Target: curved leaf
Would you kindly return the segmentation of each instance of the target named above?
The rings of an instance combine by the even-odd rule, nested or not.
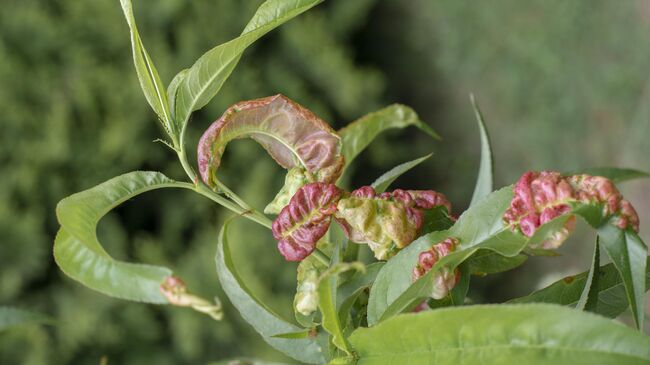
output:
[[[215,96],[234,69],[245,49],[265,34],[289,20],[315,6],[324,0],[268,0],[261,5],[240,36],[228,42],[215,47],[200,57],[189,69],[183,78],[176,97],[175,108],[176,121],[180,129],[184,130],[191,113],[203,107]]]
[[[377,193],[382,193],[399,177],[403,174],[426,160],[432,156],[432,154],[430,154],[411,161],[409,161],[399,165],[388,171],[375,180],[371,185],[372,189],[373,187]]]
[[[598,272],[599,279],[595,286],[594,291],[598,293],[598,302],[592,312],[611,318],[614,318],[621,314],[629,307],[629,303],[626,294],[624,285],[618,271],[612,263],[599,267]],[[527,296],[510,300],[509,303],[551,303],[564,305],[574,307],[578,302],[586,284],[589,271],[563,278],[544,288],[534,292]],[[645,276],[646,292],[650,287],[650,257],[646,257],[646,272]]]
[[[50,317],[44,314],[12,307],[0,306],[0,332],[11,327],[32,324],[51,324],[55,321]]]
[[[250,137],[262,145],[273,158],[285,169],[300,168],[306,174],[310,174],[311,181],[334,182],[340,174],[343,164],[340,139],[329,125],[305,108],[280,94],[269,97],[238,103],[232,106],[216,121],[208,128],[201,138],[198,149],[198,165],[203,181],[210,186],[216,186],[216,172],[227,144],[233,139]]]
[[[474,205],[478,201],[493,191],[493,167],[492,154],[489,137],[483,119],[482,115],[476,103],[474,96],[471,94],[471,100],[477,120],[480,132],[481,146],[481,156],[479,170],[470,206]]]
[[[454,364],[513,365],[523,364],[532,365],[552,364],[557,365],[581,365],[604,364],[630,365],[650,364],[650,338],[619,324],[592,314],[552,305],[535,304],[531,305],[488,305],[455,307],[398,316],[371,328],[359,328],[351,335],[350,341],[358,357],[357,365],[407,364],[412,365]]]
[[[172,122],[167,94],[165,88],[149,55],[143,45],[138,32],[132,8],[131,0],[120,0],[121,6],[130,30],[133,55],[136,70],[140,84],[147,101],[158,116],[162,122],[163,126],[170,137],[174,140],[176,140],[178,132]]]
[[[88,287],[110,296],[131,300],[155,303],[168,303],[160,290],[160,286],[167,277],[171,275],[171,270],[164,267],[115,261],[102,247],[96,236],[96,227],[101,217],[120,204],[137,195],[155,189],[171,187],[191,188],[191,185],[173,181],[161,173],[137,171],[118,176],[88,190],[70,196],[60,201],[56,210],[58,220],[61,226],[54,242],[54,259],[64,273]]]
[[[586,174],[594,176],[600,176],[605,177],[611,180],[612,182],[617,183],[640,178],[646,178],[650,177],[650,174],[646,172],[634,169],[627,168],[605,167],[601,167],[599,168],[595,168],[581,169],[579,172],[563,174],[564,175]]]
[[[422,130],[434,138],[439,139],[439,136],[428,125],[421,121],[414,110],[404,105],[397,104],[393,104],[378,111],[370,113],[339,130],[338,133],[341,136],[346,168],[381,132],[390,129],[397,128],[401,129],[410,126],[415,126]]]
[[[595,245],[594,252],[590,269],[586,278],[586,282],[583,290],[575,308],[581,310],[588,310],[593,312],[596,309],[598,300],[598,283],[600,279],[599,275],[595,274],[599,271],[600,265],[600,245],[597,238]]]
[[[259,333],[268,344],[296,360],[312,364],[324,363],[325,359],[323,351],[314,338],[300,339],[292,339],[273,337],[282,334],[300,332],[300,328],[282,319],[269,308],[254,297],[248,290],[239,278],[230,254],[229,244],[227,238],[227,228],[230,221],[226,221],[220,231],[216,255],[216,263],[218,278],[224,291],[232,303],[238,310],[244,319]]]

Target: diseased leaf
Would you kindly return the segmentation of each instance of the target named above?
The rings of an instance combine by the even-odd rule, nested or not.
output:
[[[179,129],[183,131],[186,127],[190,114],[206,105],[217,93],[235,68],[245,49],[265,34],[323,1],[324,0],[267,0],[261,5],[240,36],[226,43],[220,45],[205,53],[189,68],[178,89],[175,105],[176,121]]]
[[[385,192],[390,185],[399,177],[403,174],[426,160],[432,156],[432,154],[430,154],[411,161],[406,162],[395,167],[382,175],[370,185],[377,193],[381,193]]]
[[[474,190],[470,204],[472,206],[481,199],[493,191],[493,167],[492,154],[489,137],[480,111],[473,95],[471,95],[471,100],[477,120],[479,128],[481,140],[481,156],[478,174]]]
[[[0,306],[0,332],[12,327],[33,324],[53,324],[54,320],[50,317],[44,314],[36,312],[12,307]]]
[[[274,336],[287,333],[300,332],[302,329],[284,320],[251,294],[242,282],[238,275],[231,257],[227,233],[228,226],[230,221],[226,221],[219,234],[216,257],[217,274],[223,290],[242,316],[263,338],[271,346],[296,360],[311,364],[320,364],[325,362],[324,352],[314,338],[296,339],[279,338]]]
[[[394,104],[377,111],[369,114],[349,124],[337,132],[341,136],[346,168],[381,132],[390,129],[399,128],[399,129],[414,125],[434,138],[439,139],[439,136],[426,124],[420,120],[415,112],[410,108],[406,106],[398,104]]]
[[[646,172],[634,169],[627,168],[605,167],[598,168],[594,168],[582,169],[576,172],[563,174],[564,175],[572,175],[585,174],[595,176],[601,176],[610,179],[613,183],[617,183],[631,180],[641,178],[646,178],[650,177],[650,174]]]
[[[192,188],[191,184],[176,182],[157,172],[145,172],[139,171],[125,174],[109,180],[93,188],[70,196],[60,201],[56,210],[58,220],[61,226],[54,242],[54,259],[63,272],[84,285],[107,295],[124,299],[154,303],[168,303],[160,289],[160,285],[172,274],[171,270],[164,267],[115,261],[102,247],[96,236],[96,226],[102,216],[128,199],[151,190],[170,187]]]
[[[282,208],[277,200],[291,198],[303,182],[334,182],[342,172],[343,161],[340,138],[336,134],[326,123],[305,108],[281,95],[277,95],[238,103],[232,106],[216,121],[207,129],[201,138],[198,148],[198,164],[202,179],[209,186],[216,187],[217,173],[223,153],[229,141],[238,138],[251,138],[260,143],[273,158],[284,168],[291,169],[289,173],[300,177],[296,184],[296,178],[291,178],[281,193],[276,197],[276,202],[269,205],[266,211]]]
[[[150,57],[143,45],[137,29],[132,7],[131,0],[120,0],[121,5],[127,22],[130,29],[133,56],[136,70],[140,84],[146,99],[161,121],[168,135],[175,141],[178,136],[178,131],[173,124],[166,90]]]
[[[341,192],[334,184],[316,183],[310,183],[300,188],[293,197],[288,205],[284,207],[273,223],[272,228],[273,234],[278,243],[278,249],[287,261],[300,261],[313,252],[317,243],[328,231],[332,216],[336,210],[337,203],[341,196]]]
[[[650,338],[612,321],[589,313],[553,305],[539,304],[523,305],[487,305],[454,307],[397,316],[370,328],[359,328],[351,336],[349,340],[358,358],[357,365],[407,364],[414,365],[454,364],[515,365],[523,364],[532,365],[588,365],[597,364],[638,365],[650,363]]]
[[[598,293],[598,302],[593,312],[611,318],[615,318],[626,310],[629,306],[625,290],[624,285],[618,272],[614,265],[610,263],[599,268],[598,273],[599,280],[598,280],[594,291]],[[527,296],[510,300],[509,303],[551,303],[564,305],[572,307],[576,305],[584,289],[589,271],[566,277],[544,288],[534,292]],[[648,262],[650,262],[650,257],[646,257],[646,272],[645,276],[646,292],[650,287],[650,272]]]

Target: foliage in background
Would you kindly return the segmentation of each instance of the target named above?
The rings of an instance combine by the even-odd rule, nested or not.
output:
[[[477,94],[501,143],[495,148],[504,179],[513,180],[523,166],[546,167],[568,170],[605,157],[608,164],[626,163],[648,171],[647,161],[635,161],[616,153],[622,150],[610,132],[636,143],[639,157],[649,146],[629,131],[632,123],[647,127],[647,111],[637,107],[645,86],[650,50],[645,41],[646,19],[633,2],[627,5],[585,1],[555,6],[527,5],[513,1],[499,1],[489,6],[474,6],[472,1],[412,2],[408,8],[396,7],[397,0],[372,7],[374,1],[332,1],[281,28],[250,50],[215,102],[193,117],[191,130],[196,134],[233,102],[281,92],[308,106],[334,126],[376,108],[382,100],[407,102],[422,111],[423,120],[434,120],[446,137],[429,164],[402,184],[414,188],[443,184],[473,178],[475,159],[463,153],[451,155],[444,148],[476,139],[467,97],[469,90]],[[49,257],[54,228],[53,205],[62,197],[123,172],[140,168],[163,170],[173,177],[181,174],[169,152],[160,145],[137,143],[159,137],[152,114],[141,96],[133,70],[127,33],[119,7],[112,0],[89,2],[6,2],[0,15],[0,160],[0,233],[0,303],[19,304],[61,317],[63,323],[54,329],[29,327],[0,336],[0,362],[96,364],[103,354],[116,363],[200,363],[255,348],[257,356],[272,358],[270,351],[235,314],[218,326],[207,325],[204,317],[195,313],[125,303],[102,297],[60,277]],[[207,296],[218,293],[212,261],[218,216],[209,204],[179,191],[161,198],[156,192],[123,207],[100,224],[101,237],[119,257],[164,264],[171,262],[197,286],[191,288]],[[206,49],[236,35],[259,2],[221,1],[207,2],[160,1],[149,12],[137,11],[140,30],[165,82],[171,80],[172,71],[187,66]],[[278,170],[253,143],[239,142],[231,146],[223,166],[239,178],[240,195],[261,208],[282,184]],[[279,256],[241,268],[249,284],[275,307],[289,313],[291,305],[271,292],[294,292],[292,268],[278,273]],[[380,143],[370,149],[370,166],[380,170],[430,152],[429,147],[411,144],[389,149]],[[246,245],[237,245],[235,256],[250,257],[253,252],[270,252],[275,248],[266,235],[246,226]],[[601,146],[602,150],[565,146],[561,134],[585,135],[585,145]],[[354,51],[351,42],[363,44],[374,38],[376,50]],[[231,241],[243,241],[243,232],[235,223],[230,232]],[[508,13],[529,14],[537,22],[520,21]],[[359,63],[378,63],[387,77]],[[370,27],[357,35],[371,9]],[[550,154],[524,154],[530,147]],[[570,161],[558,152],[574,150]],[[467,191],[457,191],[452,197],[468,196]],[[272,271],[274,281],[265,280]]]

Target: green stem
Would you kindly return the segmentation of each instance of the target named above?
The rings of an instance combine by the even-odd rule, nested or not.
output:
[[[330,258],[318,248],[316,248],[312,253],[311,255],[327,267],[331,266],[330,265]]]

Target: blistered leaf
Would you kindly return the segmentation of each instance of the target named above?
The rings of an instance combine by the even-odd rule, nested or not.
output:
[[[176,182],[157,172],[132,172],[114,178],[88,190],[69,196],[58,203],[56,211],[61,226],[54,242],[54,259],[64,273],[88,287],[108,295],[124,299],[154,303],[168,303],[160,290],[160,286],[171,274],[171,270],[164,267],[123,262],[113,259],[102,247],[96,236],[96,226],[102,216],[125,201],[140,194],[154,189],[170,187],[192,188],[191,184]]]
[[[340,139],[328,125],[310,111],[282,95],[277,95],[269,97],[237,103],[231,107],[216,121],[208,128],[201,138],[198,148],[198,165],[203,181],[210,186],[215,186],[216,173],[221,161],[222,156],[228,142],[236,138],[251,138],[260,143],[273,158],[283,167],[288,169],[299,168],[309,181],[332,182],[337,179],[343,166]],[[287,196],[294,195],[288,190]]]
[[[428,249],[421,252],[418,256],[418,260],[413,269],[412,277],[412,281],[416,281],[427,273],[441,259],[457,249],[459,241],[456,238],[450,237],[442,241],[434,244]],[[433,285],[429,296],[434,299],[439,300],[447,296],[449,293],[459,281],[461,273],[458,268],[451,269],[443,267],[442,269],[434,273]]]
[[[566,176],[582,174],[605,177],[615,183],[623,182],[640,178],[646,178],[650,177],[650,174],[646,172],[634,169],[627,168],[605,167],[599,167],[595,168],[582,169],[579,171],[562,174]]]
[[[133,55],[136,70],[140,84],[146,99],[158,116],[162,122],[163,126],[168,134],[172,139],[176,139],[177,132],[172,122],[168,100],[165,88],[149,55],[143,45],[137,29],[130,0],[120,0],[123,11],[131,33],[131,39]]]
[[[331,216],[336,210],[336,205],[342,193],[334,184],[316,183],[310,183],[299,189],[286,207],[284,207],[273,223],[272,228],[273,234],[278,242],[278,248],[287,261],[300,261],[309,255],[314,249],[318,240],[326,234],[331,221]]]
[[[439,137],[432,128],[420,120],[417,114],[410,108],[404,105],[394,104],[375,112],[370,113],[355,121],[349,124],[338,132],[342,139],[343,149],[343,155],[345,158],[345,165],[348,166],[355,158],[360,153],[382,132],[389,129],[399,128],[399,129],[411,126],[415,126],[431,136],[438,139]]]
[[[588,313],[554,305],[530,304],[526,305],[487,305],[455,307],[398,316],[369,328],[359,328],[351,335],[349,340],[357,355],[356,365],[408,364],[413,365],[448,364],[516,365],[522,364],[587,365],[598,364],[637,365],[650,363],[650,338],[610,320]]]
[[[336,214],[337,221],[341,224],[350,240],[357,243],[366,243],[380,261],[387,259],[403,248],[410,244],[417,236],[424,221],[424,212],[438,206],[445,206],[449,211],[452,207],[442,194],[432,191],[414,191],[396,190],[391,193],[383,193],[378,196],[372,187],[367,186],[354,191],[348,196],[339,201]]]
[[[282,188],[276,195],[272,202],[267,205],[264,210],[264,213],[269,214],[278,214],[285,206],[289,204],[290,199],[295,195],[299,188],[309,183],[314,182],[313,176],[300,167],[295,167],[289,169],[285,177],[285,182]]]
[[[180,130],[184,130],[191,113],[207,104],[217,93],[235,68],[245,49],[265,34],[323,1],[324,0],[267,0],[260,6],[239,37],[218,46],[205,53],[190,67],[183,78],[176,95],[175,110],[176,121]]]

